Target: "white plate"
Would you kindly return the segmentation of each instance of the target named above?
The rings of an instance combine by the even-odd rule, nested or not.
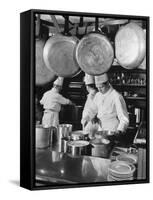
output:
[[[112,174],[118,177],[118,176],[122,176],[122,177],[127,175],[128,176],[133,175],[133,174],[135,170],[136,169],[134,165],[130,163],[122,161],[115,161],[113,162],[112,162],[109,168],[109,170],[111,173]]]
[[[136,155],[130,154],[120,154],[122,155],[118,155],[116,158],[117,161],[121,161],[128,162],[132,164],[136,164],[138,159]]]

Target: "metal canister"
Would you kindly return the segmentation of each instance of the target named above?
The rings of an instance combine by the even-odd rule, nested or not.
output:
[[[43,127],[43,125],[41,124],[37,125],[36,124],[35,136],[36,140],[34,141],[36,141],[35,146],[36,144],[36,148],[45,148],[50,147],[50,146],[52,142],[52,140],[51,127],[47,128]]]
[[[60,140],[62,138],[70,136],[70,134],[72,131],[72,124],[60,124],[58,127],[57,134],[57,138]]]
[[[64,141],[66,143],[63,139],[64,138],[69,138],[72,131],[72,124],[60,124],[57,129],[56,137],[55,141],[56,139],[55,143],[56,149],[58,152],[63,152],[63,145]]]
[[[70,141],[69,138],[65,137],[66,138],[62,138],[62,143],[61,141],[62,145],[61,151],[65,153],[66,153],[68,149],[68,142]]]

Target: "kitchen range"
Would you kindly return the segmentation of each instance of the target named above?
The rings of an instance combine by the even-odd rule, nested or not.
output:
[[[137,181],[138,180],[146,180],[147,176],[147,168],[146,164],[147,154],[146,146],[147,142],[147,86],[148,82],[147,77],[146,49],[147,21],[145,18],[123,17],[111,17],[99,15],[94,16],[86,14],[58,13],[59,14],[38,13],[35,14],[35,186],[47,186],[108,183]]]

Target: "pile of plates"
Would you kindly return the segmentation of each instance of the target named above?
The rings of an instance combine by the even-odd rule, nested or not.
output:
[[[130,154],[124,153],[122,154],[117,156],[116,159],[116,160],[120,161],[124,161],[135,165],[137,164],[138,159],[137,155],[133,154]]]
[[[108,170],[108,175],[107,180],[110,181],[117,181],[132,180],[134,179],[134,173],[136,169],[134,165],[128,162],[122,161],[115,161],[111,163]]]

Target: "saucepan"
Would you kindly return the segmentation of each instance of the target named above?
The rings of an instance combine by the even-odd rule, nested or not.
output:
[[[68,151],[67,149],[68,153],[69,153],[73,156],[77,156],[86,155],[88,154],[89,143],[88,141],[78,140],[76,141],[69,141],[68,144]]]
[[[110,156],[111,151],[113,147],[113,143],[110,140],[106,139],[102,138],[104,139],[94,139],[90,141],[91,147],[91,155],[96,157],[100,157],[107,158]]]

